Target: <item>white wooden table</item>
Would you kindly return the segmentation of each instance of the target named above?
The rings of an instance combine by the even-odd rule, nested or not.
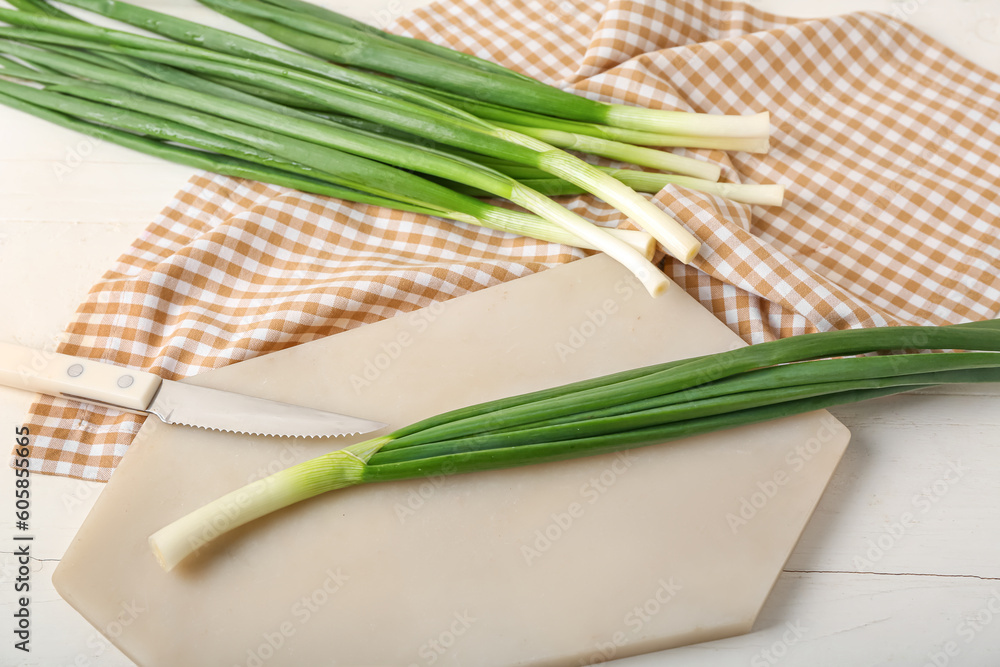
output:
[[[849,406],[834,411],[853,431],[853,441],[827,492],[752,631],[745,636],[624,660],[621,665],[827,665],[1000,666],[1000,388],[961,387]],[[88,289],[190,176],[192,171],[90,140],[0,106],[0,340],[42,347],[62,330]],[[37,475],[32,478],[34,541],[31,579],[32,651],[28,655],[13,649],[16,563],[14,556],[14,477],[7,465],[0,467],[0,665],[89,666],[113,667],[132,663],[61,599],[51,587],[51,573],[102,489],[101,484]],[[977,63],[1000,73],[1000,0],[755,0],[762,9],[788,15],[821,16],[863,9],[897,14]],[[333,8],[374,23],[421,4],[426,0],[326,0]],[[0,387],[0,448],[9,449],[31,399],[29,395]],[[183,1],[157,4],[179,14],[193,6]]]

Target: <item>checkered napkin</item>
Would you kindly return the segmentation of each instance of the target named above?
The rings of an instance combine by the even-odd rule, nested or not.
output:
[[[594,99],[723,114],[765,110],[772,114],[772,149],[767,155],[700,150],[687,153],[723,164],[723,181],[778,182],[788,187],[782,207],[749,207],[672,186],[656,195],[657,201],[705,242],[691,267],[663,259],[664,271],[750,343],[817,330],[881,325],[939,323],[996,317],[1000,311],[1000,160],[1000,77],[968,62],[926,36],[886,16],[868,12],[815,20],[780,18],[741,4],[708,0],[442,0],[398,21],[392,30],[461,48]],[[182,378],[428,305],[582,257],[578,250],[426,217],[342,202],[267,185],[205,174],[196,176],[92,290],[68,329],[61,351]],[[106,481],[141,424],[133,415],[44,398],[30,409],[34,470],[60,475]],[[589,196],[569,200],[569,206],[600,225],[629,225],[619,214]]]

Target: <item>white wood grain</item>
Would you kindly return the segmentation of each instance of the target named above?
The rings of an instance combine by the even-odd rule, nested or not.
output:
[[[0,106],[0,144],[4,149],[0,162],[0,223],[101,222],[148,223],[192,175],[194,170],[160,160],[61,128],[7,108]]]
[[[1000,663],[1000,423],[1000,388],[969,386],[880,400],[834,410],[855,434],[851,447],[750,635],[621,661],[622,666],[837,665],[953,665],[975,667]],[[86,292],[193,172],[113,146],[102,144],[0,107],[0,307],[0,340],[41,346],[61,330]],[[15,601],[12,589],[12,470],[0,466],[0,612],[0,665],[120,667],[131,663],[53,592],[50,575],[103,486],[44,475],[32,479],[36,561],[32,562],[33,653],[13,651],[9,625]],[[823,16],[858,10],[880,11],[898,15],[984,67],[1000,72],[1000,0],[753,0],[755,7],[788,15]],[[330,6],[361,19],[382,24],[427,0],[326,0]],[[0,387],[0,448],[7,448],[32,397]],[[211,16],[189,0],[143,3],[197,20]],[[212,17],[213,24],[233,25]]]
[[[996,395],[923,395],[899,396],[833,409],[835,415],[851,427],[853,438],[847,452],[788,565],[789,569],[898,573],[937,573],[1000,578],[1000,543],[992,537],[1000,533],[1000,401]]]
[[[873,11],[883,13],[905,22],[928,34],[959,54],[994,72],[1000,71],[1000,0],[967,0],[960,2],[945,0],[828,0],[821,2],[809,0],[751,0],[747,3],[767,11],[786,16],[808,17],[827,16],[857,11]]]
[[[749,635],[647,655],[612,663],[621,667],[771,667],[775,665],[822,667],[871,667],[889,665],[904,667],[986,667],[1000,662],[1000,581],[913,575],[894,576],[829,573],[787,573],[781,576]]]

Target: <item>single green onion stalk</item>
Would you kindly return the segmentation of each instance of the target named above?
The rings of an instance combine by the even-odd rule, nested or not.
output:
[[[480,118],[502,124],[506,124],[558,131],[640,146],[698,148],[766,153],[769,147],[769,138],[767,134],[754,137],[724,137],[668,134],[632,130],[593,123],[583,123],[471,99],[429,87],[410,83],[404,83],[415,90],[439,99]]]
[[[150,546],[164,570],[170,570],[211,539],[249,521],[315,495],[353,485],[522,466],[603,454],[760,422],[824,408],[940,384],[1000,381],[1000,319],[978,323],[933,327],[892,327],[811,334],[633,370],[453,410],[415,423],[390,433],[298,464],[228,494],[164,527],[150,537]],[[905,349],[982,350],[986,352],[930,352],[898,354]],[[842,358],[844,354],[866,354],[891,351],[897,354]]]
[[[717,181],[721,174],[721,167],[713,163],[677,155],[670,152],[652,149],[576,133],[504,123],[496,123],[499,126],[542,141],[556,147],[590,154],[624,162],[709,181]]]
[[[327,491],[356,484],[368,458],[378,449],[381,441],[376,439],[348,447],[313,459],[311,466],[293,466],[236,490],[189,514],[156,533],[149,541],[157,560],[168,571],[192,552],[222,534],[273,511]]]
[[[764,206],[781,206],[784,198],[784,187],[778,184],[754,184],[713,182],[690,177],[626,169],[610,169],[600,168],[636,191],[656,194],[669,185],[673,185],[710,194],[739,203]],[[535,190],[548,196],[582,195],[587,193],[581,188],[562,179],[554,178],[539,170],[525,169],[507,165],[496,165],[496,169],[513,177]],[[452,187],[457,191],[480,197],[489,197],[488,193],[453,182]]]

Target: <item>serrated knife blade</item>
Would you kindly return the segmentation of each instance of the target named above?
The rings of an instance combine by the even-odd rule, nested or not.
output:
[[[309,437],[323,437],[366,433],[384,427],[382,423],[326,411],[173,381],[163,380],[147,410],[164,422],[258,435]]]
[[[385,427],[380,422],[282,402],[160,378],[154,374],[87,359],[55,353],[48,353],[0,342],[0,384],[76,400],[115,407],[137,413],[154,415],[164,422],[246,434],[293,437],[328,437],[367,433]]]

